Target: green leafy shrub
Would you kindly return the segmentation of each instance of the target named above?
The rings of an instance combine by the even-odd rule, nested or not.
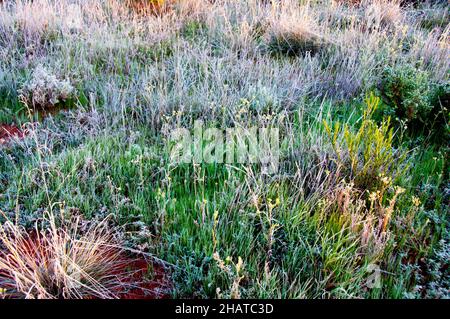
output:
[[[445,83],[434,84],[431,96],[430,101],[433,107],[433,109],[431,113],[431,117],[437,118],[444,121],[446,116],[448,121],[448,108],[450,104],[450,83],[447,82]]]
[[[433,107],[430,102],[431,87],[430,86],[428,73],[416,68],[409,64],[391,67],[386,67],[383,74],[381,89],[383,95],[392,112],[400,119],[405,119],[409,121],[418,119],[424,123]]]
[[[325,129],[331,141],[335,153],[337,165],[342,168],[350,180],[354,182],[356,187],[363,190],[371,190],[378,189],[384,178],[390,178],[394,179],[400,174],[400,168],[406,155],[399,155],[393,145],[393,130],[390,124],[390,117],[386,118],[378,125],[372,118],[380,103],[380,99],[373,94],[365,99],[366,107],[363,113],[361,124],[357,131],[353,131],[347,123],[343,125],[339,122],[335,122],[334,128],[325,121],[324,122]]]
[[[450,282],[448,279],[450,275],[450,270],[448,266],[448,261],[450,257],[450,247],[448,238],[441,240],[432,251],[429,256],[425,259],[425,263],[420,267],[415,267],[415,273],[416,285],[412,292],[405,293],[405,297],[410,298],[441,299],[450,299]]]
[[[421,70],[409,64],[392,67],[387,67],[384,72],[381,87],[381,92],[383,96],[386,107],[383,111],[384,115],[388,115],[403,123],[408,123],[407,127],[409,132],[430,134],[433,140],[440,142],[448,136],[448,109],[450,93],[450,85],[447,83],[438,83],[431,81],[430,77],[428,72]]]

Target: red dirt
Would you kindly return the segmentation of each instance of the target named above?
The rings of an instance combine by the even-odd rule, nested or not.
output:
[[[122,278],[122,283],[118,289],[112,292],[120,299],[166,299],[170,298],[170,289],[172,286],[167,268],[160,264],[154,263],[146,258],[145,255],[129,254],[122,250],[119,254],[119,259],[113,267],[110,274],[117,275],[118,278]],[[23,252],[29,257],[37,259],[46,259],[48,248],[36,241],[40,242],[39,237],[32,233],[20,244]],[[9,291],[6,295],[0,296],[9,299],[21,298],[20,295],[14,293],[14,288],[11,284],[11,276],[5,269],[0,269],[0,283],[4,278],[3,287],[0,287]],[[6,253],[4,249],[0,245],[0,255]],[[85,299],[97,299],[96,297],[85,296]],[[105,254],[113,253],[115,255],[111,250],[106,250]]]
[[[170,298],[170,293],[169,295],[171,285],[167,271],[163,266],[152,263],[144,258],[140,258],[136,259],[130,258],[130,263],[123,271],[130,271],[134,272],[127,284],[136,286],[130,289],[124,285],[124,289],[117,293],[120,299],[166,299]]]
[[[15,125],[1,124],[0,125],[0,145],[5,144],[12,138],[14,137],[23,138],[25,135],[25,133]]]

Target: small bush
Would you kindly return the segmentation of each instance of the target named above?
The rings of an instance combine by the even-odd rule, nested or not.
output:
[[[354,182],[357,189],[370,191],[378,189],[382,186],[384,177],[388,176],[394,180],[399,174],[401,166],[405,156],[399,155],[393,146],[393,130],[390,124],[390,118],[385,118],[379,126],[372,118],[381,100],[373,94],[366,99],[366,108],[363,113],[361,124],[358,130],[355,133],[346,123],[341,130],[342,125],[337,121],[333,128],[324,121],[324,125],[327,133],[331,140],[333,148],[335,152],[337,164],[344,169],[350,181]]]
[[[448,125],[449,125],[450,87],[450,83],[442,83],[434,84],[430,100],[432,107],[433,107],[428,117],[427,121],[433,129],[433,131],[437,136],[441,136],[443,140],[447,139],[450,132]]]
[[[427,272],[429,275],[428,282],[424,282],[424,285],[421,287],[426,298],[441,299],[450,299],[450,281],[448,280],[450,277],[450,269],[448,266],[448,262],[450,258],[450,245],[447,233],[447,239],[442,239],[432,253],[428,260],[427,267]]]
[[[407,128],[410,133],[419,134],[426,134],[430,136],[433,141],[438,142],[444,140],[448,134],[448,109],[450,93],[450,85],[447,83],[436,83],[431,81],[428,73],[417,68],[409,64],[393,67],[387,67],[384,72],[381,84],[381,92],[384,98],[386,106],[383,112],[386,115],[394,116],[396,119],[404,124],[408,123]]]
[[[44,109],[68,101],[74,97],[75,89],[68,80],[61,80],[42,66],[38,65],[34,71],[30,79],[24,83],[22,87],[19,91],[19,95],[22,102],[31,107]]]
[[[431,88],[430,87],[428,73],[408,64],[403,65],[385,68],[383,75],[381,86],[381,90],[387,104],[392,110],[399,119],[411,121],[417,119],[425,122],[432,108],[430,101]]]

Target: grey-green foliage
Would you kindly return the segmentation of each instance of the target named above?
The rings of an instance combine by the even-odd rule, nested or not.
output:
[[[399,64],[401,65],[390,66],[386,67],[383,73],[381,88],[382,92],[386,98],[386,102],[391,109],[393,113],[401,119],[410,120],[418,119],[424,122],[432,109],[430,101],[431,91],[431,87],[428,73],[410,64]]]

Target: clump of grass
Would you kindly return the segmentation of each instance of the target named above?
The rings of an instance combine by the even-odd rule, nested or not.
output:
[[[394,27],[398,25],[402,22],[403,18],[403,14],[400,5],[400,1],[394,0],[395,1],[381,0],[374,0],[367,5],[365,9],[365,14],[367,25],[371,28],[376,29],[386,27]]]
[[[270,51],[275,54],[279,53],[291,56],[303,56],[307,54],[313,55],[319,52],[326,47],[327,43],[324,37],[318,32],[318,28],[306,14],[288,14],[286,13],[270,21],[267,31],[267,44]]]
[[[431,30],[435,28],[443,28],[450,23],[450,16],[449,11],[445,8],[440,8],[436,9],[427,9],[423,10],[423,16],[420,22],[421,27],[427,29]]]
[[[397,220],[398,205],[397,205],[400,195],[405,192],[405,189],[393,185],[389,178],[383,177],[379,179],[384,183],[378,190],[371,192],[364,192],[354,186],[353,182],[348,183],[343,182],[339,185],[328,195],[323,199],[319,201],[319,206],[326,215],[332,215],[335,213],[349,224],[349,229],[356,235],[360,242],[359,250],[370,258],[378,258],[383,255],[385,249],[392,234],[390,225],[392,220]],[[410,217],[414,215],[414,212],[410,212]]]
[[[64,222],[58,226],[56,217],[50,212],[42,222],[49,225],[48,229],[36,222],[34,232],[30,233],[20,226],[8,220],[0,226],[0,287],[5,293],[7,297],[41,299],[52,299],[63,298],[67,299],[96,298],[117,298],[117,293],[131,274],[118,270],[124,268],[123,252],[113,232],[105,221],[83,226],[79,217]]]
[[[46,44],[53,41],[58,37],[60,30],[59,26],[60,22],[57,11],[52,1],[46,0],[39,0],[35,1],[19,1],[14,4],[14,9],[9,17],[2,17],[1,21],[1,28],[9,28],[10,30],[20,43],[24,45],[25,50],[32,54],[33,51]],[[11,5],[11,3],[8,4],[4,3],[3,6]]]

